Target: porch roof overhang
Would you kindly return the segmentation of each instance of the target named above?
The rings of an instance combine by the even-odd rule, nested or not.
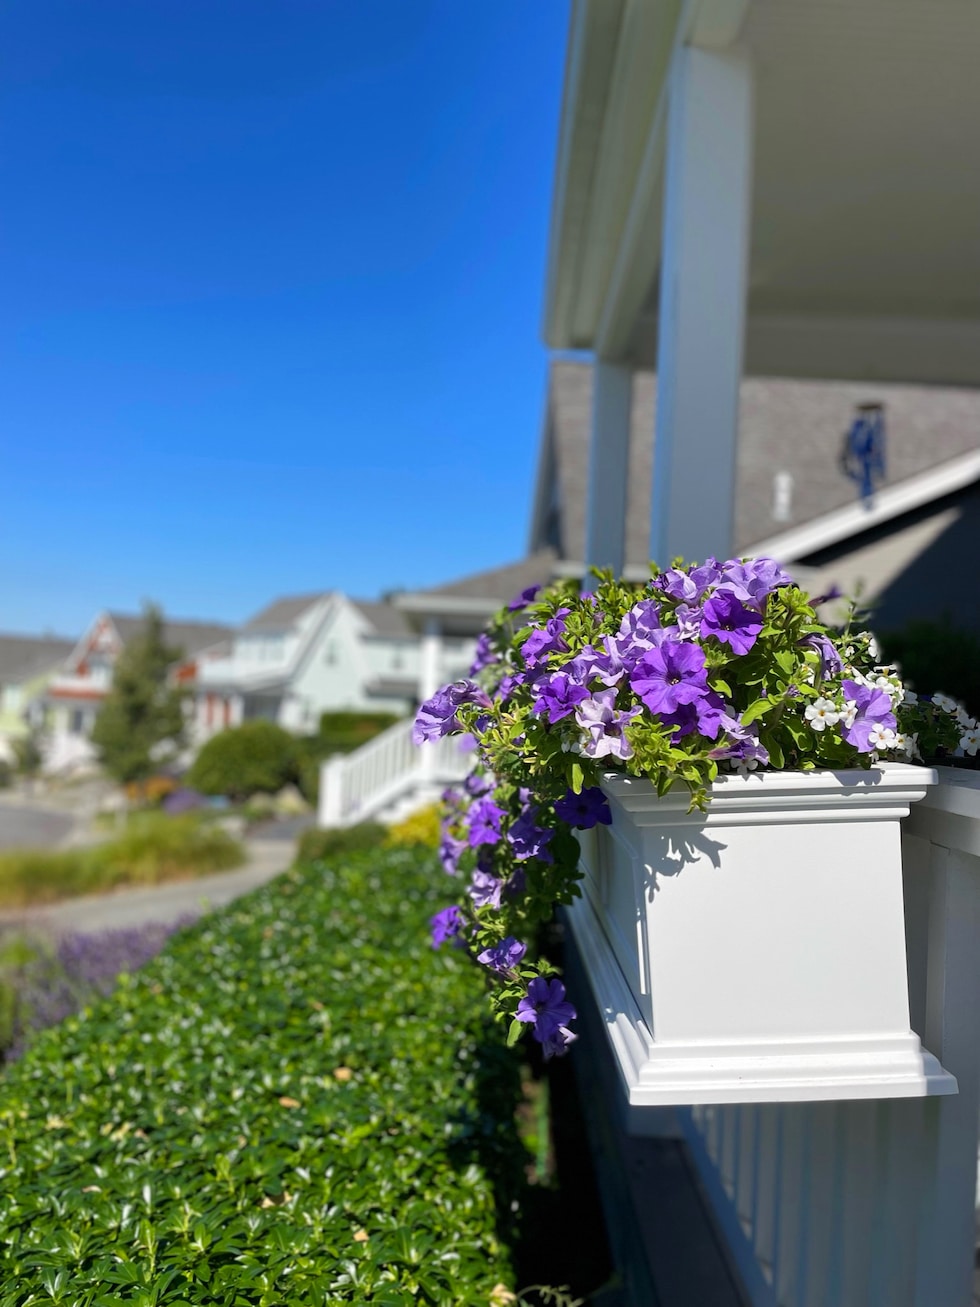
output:
[[[750,54],[754,78],[754,154],[745,371],[757,375],[847,378],[980,385],[980,170],[976,166],[980,87],[975,71],[980,39],[980,7],[957,0],[806,0],[574,0],[551,227],[544,334],[551,348],[593,350],[603,358],[656,365],[663,165],[666,141],[668,76],[674,51],[683,43],[722,50],[736,43]]]

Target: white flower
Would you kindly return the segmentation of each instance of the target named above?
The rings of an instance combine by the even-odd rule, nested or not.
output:
[[[955,714],[959,705],[950,697],[942,693],[935,693],[933,696],[933,701],[936,706],[948,713]]]
[[[918,697],[916,693],[908,688],[904,688],[903,693],[903,698],[902,703],[910,705],[915,705],[918,701]]]
[[[884,727],[881,723],[875,723],[870,732],[868,738],[870,744],[877,749],[888,750],[895,749],[897,742],[897,737],[895,732],[889,728]]]
[[[758,768],[759,764],[757,758],[749,757],[738,761],[735,769],[739,775],[746,776]]]
[[[966,730],[972,730],[976,728],[977,724],[962,705],[958,705],[956,713],[957,722]]]
[[[840,719],[846,728],[850,728],[854,723],[857,713],[857,702],[853,700],[846,700],[844,705],[840,710]]]
[[[826,726],[835,726],[841,717],[834,702],[822,697],[817,699],[805,709],[805,717],[815,731],[822,732]]]
[[[975,756],[980,748],[980,731],[974,725],[974,728],[966,731],[959,741],[959,744],[964,753],[970,756]]]
[[[871,658],[877,660],[880,655],[880,649],[873,635],[869,634],[868,641],[868,651]]]

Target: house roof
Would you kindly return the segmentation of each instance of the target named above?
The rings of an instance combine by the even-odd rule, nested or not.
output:
[[[418,611],[427,605],[435,609],[444,600],[450,610],[467,601],[488,612],[508,602],[523,590],[532,585],[545,583],[553,578],[558,555],[552,547],[545,546],[522,560],[496,568],[471,574],[433,588],[411,592],[397,597],[395,603],[411,611]]]
[[[163,630],[164,641],[169,645],[180,648],[185,657],[191,657],[228,639],[234,630],[229,625],[165,618]],[[109,617],[124,644],[144,629],[145,617],[109,612]]]
[[[858,383],[748,377],[742,382],[736,494],[736,547],[741,553],[837,513],[859,509],[856,484],[841,472],[839,457],[842,441],[858,403],[877,401],[884,405],[887,431],[886,474],[878,495],[880,503],[908,503],[910,481],[929,477],[944,465],[972,466],[970,456],[980,451],[980,391],[883,383]],[[565,560],[580,562],[585,554],[585,523],[593,376],[590,363],[564,359],[553,362],[534,506],[530,546],[533,552],[549,545]],[[650,372],[636,372],[633,385],[626,532],[626,566],[645,567],[648,556],[657,378]],[[779,473],[793,478],[788,517],[777,520],[774,514],[774,479]],[[840,534],[839,515],[830,526]]]
[[[75,641],[57,637],[39,637],[9,634],[0,634],[0,683],[14,683],[27,681],[46,672],[57,670],[74,648]]]
[[[332,592],[326,591],[296,596],[287,596],[275,600],[248,620],[241,628],[241,632],[281,631],[290,629],[303,614],[316,603],[327,597]]]
[[[411,626],[403,612],[390,603],[379,601],[370,601],[352,598],[348,601],[367,621],[372,626],[372,633],[378,636],[395,637],[412,637],[417,634]]]

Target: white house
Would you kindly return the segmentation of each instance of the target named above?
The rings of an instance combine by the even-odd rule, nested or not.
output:
[[[315,732],[321,712],[329,710],[353,709],[407,714],[419,700],[423,637],[417,627],[395,602],[355,600],[335,590],[308,595],[285,597],[273,601],[236,631],[225,654],[202,665],[196,684],[196,732],[203,739],[230,725],[257,718],[269,719],[296,733]],[[472,638],[451,640],[441,667],[450,677],[463,675],[472,658]]]

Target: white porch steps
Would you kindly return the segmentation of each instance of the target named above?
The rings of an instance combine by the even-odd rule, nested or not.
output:
[[[346,827],[363,821],[396,822],[435,802],[446,785],[463,777],[468,769],[468,755],[460,751],[458,739],[450,739],[417,747],[411,741],[412,721],[407,719],[397,723],[351,754],[336,756],[321,764],[318,820],[321,827]]]

